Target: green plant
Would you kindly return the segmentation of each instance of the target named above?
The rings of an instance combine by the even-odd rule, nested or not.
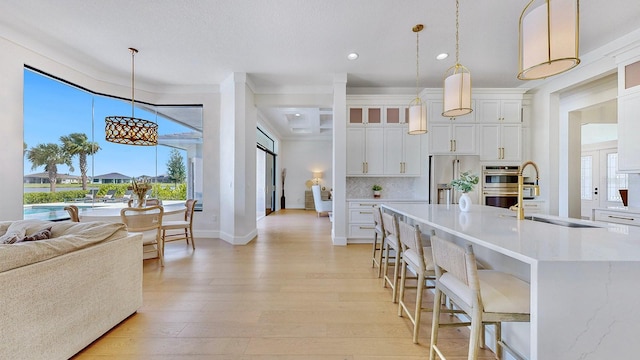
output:
[[[467,193],[473,190],[475,185],[477,185],[479,181],[479,177],[475,174],[471,174],[471,171],[467,171],[460,174],[459,178],[452,180],[450,184],[454,189],[462,192]]]
[[[372,188],[373,191],[381,191],[382,189],[382,187],[380,185],[376,184],[374,184]]]

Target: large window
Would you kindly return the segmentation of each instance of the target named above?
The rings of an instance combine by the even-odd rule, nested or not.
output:
[[[182,200],[194,197],[202,205],[202,105],[157,105],[136,103],[134,116],[158,123],[158,146],[133,146],[106,142],[104,133],[105,117],[114,115],[131,116],[131,101],[98,94],[51,77],[32,69],[24,68],[24,136],[25,154],[24,161],[25,203],[78,202],[93,202],[111,190],[114,199],[124,196],[129,183],[135,178],[153,183],[153,196],[165,200]],[[86,167],[81,165],[81,154],[86,152]]]

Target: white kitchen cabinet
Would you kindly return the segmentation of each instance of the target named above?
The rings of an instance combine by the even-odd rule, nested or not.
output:
[[[523,200],[524,205],[524,209],[525,215],[534,214],[545,214],[547,213],[546,208],[546,203],[545,201],[537,200]]]
[[[507,99],[485,99],[481,100],[477,100],[477,105],[476,107],[478,112],[477,117],[477,122],[493,122],[516,123],[522,123],[521,114],[522,102],[521,100]]]
[[[384,131],[384,175],[409,176],[419,176],[421,173],[421,135],[409,135],[407,125],[400,127],[387,127]]]
[[[468,114],[454,118],[442,116],[443,108],[443,100],[429,100],[427,104],[428,121],[436,123],[448,123],[452,122],[461,123],[474,123],[476,120],[476,112],[474,111]],[[475,109],[475,100],[472,100],[472,109]]]
[[[520,124],[510,124],[478,124],[480,138],[479,143],[480,161],[522,161],[522,128]]]
[[[476,124],[460,123],[453,124],[451,120],[450,123],[432,123],[430,127],[429,138],[430,154],[437,155],[447,154],[448,155],[454,154],[465,155],[477,155],[476,136]]]
[[[383,201],[379,200],[352,200],[347,201],[348,215],[347,225],[348,233],[347,237],[351,240],[355,240],[355,242],[369,242],[373,240],[374,234],[373,207],[382,203]],[[426,204],[428,201],[397,199],[385,199],[384,201],[393,202],[401,202],[405,204]]]
[[[348,126],[363,126],[368,124],[377,125],[382,125],[383,119],[383,110],[381,106],[352,106],[348,108]]]
[[[599,209],[595,208],[597,209],[593,209],[593,220],[596,221],[636,226],[640,226],[640,213],[637,208],[635,211],[627,209]]]
[[[622,172],[629,172],[636,173],[640,172],[640,141],[637,140],[640,132],[640,123],[638,120],[638,114],[640,114],[640,92],[630,94],[618,97],[618,170]]]
[[[384,122],[385,126],[396,126],[394,125],[402,126],[407,123],[408,119],[408,106],[384,106]]]
[[[356,127],[354,128],[347,128],[347,175],[384,175],[383,159],[384,151],[384,129],[381,127]]]
[[[374,235],[373,207],[379,204],[378,202],[356,201],[354,202],[348,202],[348,238],[359,239],[373,239]]]

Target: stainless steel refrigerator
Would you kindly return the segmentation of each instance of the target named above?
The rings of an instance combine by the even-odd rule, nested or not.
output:
[[[447,203],[456,204],[461,194],[450,187],[450,182],[457,177],[463,172],[469,171],[481,178],[481,169],[479,156],[473,155],[429,155],[429,202],[433,204],[440,203]],[[473,203],[478,204],[479,199],[478,195],[482,184],[478,184],[474,190],[470,193]]]

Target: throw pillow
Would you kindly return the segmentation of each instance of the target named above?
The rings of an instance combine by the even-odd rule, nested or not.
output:
[[[22,237],[20,234],[12,232],[13,233],[8,233],[2,236],[0,236],[0,244],[13,244],[17,242],[21,241]]]
[[[24,237],[21,241],[33,241],[49,239],[51,238],[51,227],[48,227],[33,234],[29,236]]]

